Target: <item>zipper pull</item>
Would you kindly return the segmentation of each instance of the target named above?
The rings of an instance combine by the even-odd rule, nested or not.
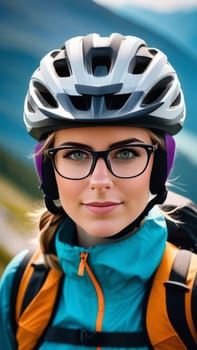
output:
[[[80,262],[78,270],[78,275],[80,276],[84,276],[84,271],[86,263],[88,257],[88,253],[86,252],[81,252],[80,255]]]

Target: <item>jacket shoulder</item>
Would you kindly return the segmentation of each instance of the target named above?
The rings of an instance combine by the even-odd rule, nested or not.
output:
[[[0,283],[0,325],[1,323],[0,332],[0,343],[3,349],[10,350],[15,349],[15,337],[13,333],[12,322],[10,317],[14,310],[11,310],[11,297],[13,289],[13,282],[15,274],[21,262],[28,251],[24,250],[15,256],[10,262],[5,269],[1,278]]]

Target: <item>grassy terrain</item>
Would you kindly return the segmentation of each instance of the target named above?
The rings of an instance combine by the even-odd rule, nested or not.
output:
[[[32,237],[32,233],[35,233],[35,225],[30,217],[28,217],[28,213],[36,212],[34,211],[40,207],[40,203],[42,196],[39,186],[39,182],[34,168],[32,160],[24,162],[1,145],[0,179],[0,272],[3,269],[12,256],[25,247],[26,247],[26,242]]]
[[[2,176],[0,176],[0,237],[4,237],[0,241],[0,274],[11,258],[13,254],[7,248],[4,243],[7,238],[8,244],[12,247],[16,243],[17,237],[24,235],[22,237],[29,235],[35,228],[35,224],[28,214],[33,212],[41,206],[38,200],[33,199],[17,187]],[[16,239],[12,238],[16,236]]]
[[[35,200],[34,200],[29,196],[25,193],[24,193],[18,188],[8,180],[7,180],[1,176],[0,179],[0,206],[4,208],[9,216],[9,223],[11,224],[17,229],[23,228],[29,225],[30,223],[29,219],[27,217],[27,213],[32,211],[35,210],[36,202]]]

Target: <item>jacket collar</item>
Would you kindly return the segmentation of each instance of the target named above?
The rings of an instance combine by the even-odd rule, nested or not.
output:
[[[121,281],[136,280],[143,282],[146,282],[154,272],[159,264],[163,254],[167,237],[167,230],[164,218],[157,207],[152,209],[144,223],[134,235],[120,241],[106,244],[102,244],[87,248],[80,247],[76,245],[76,229],[74,223],[68,218],[61,224],[57,232],[56,239],[56,245],[57,255],[63,270],[66,275],[72,275],[72,277],[77,277],[78,269],[80,262],[80,252],[88,252],[88,260],[89,264],[95,272],[100,281],[102,280],[105,284],[109,282],[112,285]]]

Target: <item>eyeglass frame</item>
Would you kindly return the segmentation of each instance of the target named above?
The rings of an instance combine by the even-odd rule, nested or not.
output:
[[[140,143],[129,143],[131,144],[127,144],[120,146],[115,146],[103,151],[94,151],[88,147],[82,146],[84,147],[78,147],[70,145],[61,146],[53,148],[48,148],[46,151],[46,155],[51,161],[54,168],[59,175],[63,178],[70,180],[82,180],[86,178],[93,173],[97,163],[98,159],[101,158],[103,159],[107,168],[110,172],[111,174],[117,178],[125,179],[134,178],[139,176],[143,174],[147,168],[150,160],[151,154],[155,152],[159,147],[158,143],[152,145]],[[112,151],[118,149],[124,148],[129,146],[138,147],[144,148],[146,150],[147,154],[147,160],[146,164],[144,168],[139,174],[131,176],[119,176],[114,173],[111,166],[110,159],[108,159],[108,154]],[[76,147],[76,150],[83,150],[90,153],[92,157],[92,164],[91,164],[89,172],[84,176],[79,178],[75,178],[64,176],[59,172],[55,163],[55,157],[56,153],[60,150],[67,149],[75,149]]]

